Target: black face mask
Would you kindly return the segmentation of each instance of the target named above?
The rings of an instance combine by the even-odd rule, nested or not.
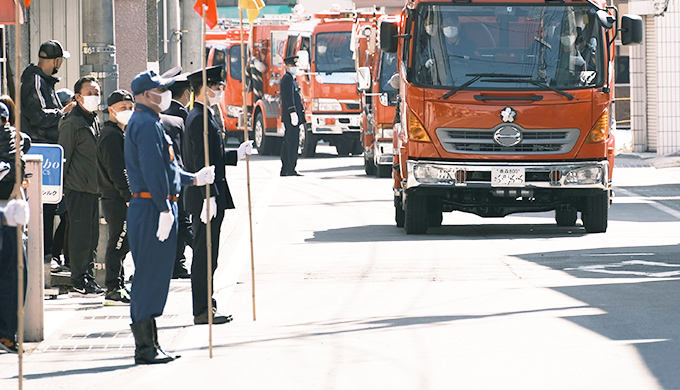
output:
[[[51,74],[54,75],[59,71],[59,70],[60,69],[55,66],[52,71]]]

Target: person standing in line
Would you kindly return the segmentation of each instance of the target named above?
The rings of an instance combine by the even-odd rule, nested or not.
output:
[[[305,115],[303,106],[301,100],[298,84],[293,75],[297,73],[296,63],[298,56],[289,56],[284,59],[284,63],[286,71],[281,79],[280,88],[281,110],[281,119],[285,128],[281,152],[281,156],[282,166],[280,176],[303,176],[296,171],[298,154],[300,130],[299,126],[304,125],[305,121]]]
[[[191,275],[194,324],[209,324],[209,315],[213,315],[213,324],[222,324],[232,321],[232,316],[218,314],[216,300],[212,298],[213,313],[209,313],[207,299],[208,294],[207,249],[206,235],[208,220],[211,224],[212,259],[212,278],[217,267],[221,227],[226,209],[233,209],[234,205],[225,176],[225,165],[236,165],[237,160],[252,152],[252,141],[243,142],[237,150],[226,150],[223,145],[218,124],[214,112],[210,107],[220,101],[224,84],[223,66],[215,66],[206,69],[207,83],[204,91],[202,70],[190,74],[188,78],[195,93],[195,100],[186,122],[185,163],[188,171],[194,172],[205,165],[204,134],[204,104],[208,103],[207,111],[208,119],[208,155],[210,164],[215,166],[215,182],[210,189],[210,216],[207,215],[206,188],[187,187],[186,191],[185,204],[187,210],[192,216],[194,237]],[[208,102],[203,102],[206,91]]]
[[[33,143],[43,143],[54,144],[58,143],[59,133],[58,128],[60,119],[77,105],[74,101],[63,107],[55,91],[55,84],[61,79],[55,76],[63,64],[64,59],[70,58],[70,53],[64,49],[59,41],[51,40],[41,44],[38,55],[39,57],[38,64],[29,64],[24,70],[21,77],[21,130],[30,136]],[[57,255],[51,253],[53,240],[54,218],[57,208],[57,204],[43,204],[44,255],[48,263],[54,258],[57,263],[53,266],[61,265]]]
[[[172,100],[169,108],[160,115],[165,131],[172,138],[174,152],[180,166],[184,170],[184,160],[182,154],[182,146],[184,142],[185,134],[185,123],[188,113],[185,107],[189,104],[191,96],[191,88],[187,78],[187,74],[180,75],[182,67],[174,67],[160,76],[163,78],[172,78],[175,82],[167,88],[172,92]],[[185,263],[186,259],[184,252],[187,245],[191,247],[193,244],[193,233],[189,216],[184,207],[184,202],[181,200],[178,203],[178,231],[177,248],[172,279],[183,279],[190,278],[189,271]],[[185,188],[181,188],[180,199],[184,197]]]
[[[181,186],[191,185],[202,186],[213,183],[215,176],[214,166],[203,168],[194,174],[189,173],[180,168],[175,157],[171,139],[164,131],[159,114],[170,107],[171,93],[167,88],[174,82],[170,79],[163,79],[150,69],[139,74],[131,82],[132,91],[135,101],[135,110],[127,126],[124,150],[126,167],[132,195],[128,212],[128,237],[135,267],[135,277],[133,281],[130,306],[131,328],[135,341],[135,364],[153,364],[170,362],[176,358],[165,353],[159,345],[155,318],[162,315],[167,298],[174,265],[177,235],[177,201]]]
[[[95,112],[101,103],[99,82],[92,76],[84,76],[75,83],[74,90],[77,106],[62,119],[59,125],[59,144],[64,148],[64,189],[67,211],[69,220],[68,243],[70,258],[72,288],[70,296],[95,296],[105,293],[95,281],[93,272],[99,235],[99,195],[97,164],[97,139],[100,133],[100,126]]]
[[[131,197],[124,159],[124,149],[125,129],[133,112],[134,102],[132,94],[124,90],[115,90],[109,96],[107,100],[109,119],[104,125],[97,146],[98,183],[102,195],[101,204],[102,211],[108,227],[108,237],[105,260],[106,277],[105,282],[107,290],[104,299],[130,303],[129,290],[125,288],[123,262],[129,250],[126,223],[126,218],[128,206]]]

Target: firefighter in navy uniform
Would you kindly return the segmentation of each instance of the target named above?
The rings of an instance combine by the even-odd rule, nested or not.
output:
[[[171,78],[175,81],[168,89],[172,92],[171,106],[160,115],[161,121],[166,133],[172,138],[174,152],[180,166],[184,169],[184,165],[182,153],[182,146],[184,142],[185,132],[185,123],[188,113],[185,107],[189,104],[191,95],[191,88],[187,78],[188,73],[181,74],[182,67],[175,67],[160,75],[166,79]],[[186,245],[193,246],[193,233],[189,216],[185,209],[183,200],[178,203],[178,222],[179,226],[178,231],[177,248],[173,273],[173,279],[183,279],[190,278],[189,272],[185,264],[186,260],[184,253]],[[184,189],[181,190],[180,198],[183,198]]]
[[[206,198],[205,187],[187,187],[184,201],[186,209],[192,216],[194,238],[191,274],[194,324],[207,324],[209,320],[208,314],[207,257],[206,228],[209,219],[211,224],[212,256],[211,260],[213,276],[218,263],[220,229],[226,209],[234,209],[234,205],[226,179],[225,172],[225,165],[236,165],[237,161],[252,151],[252,141],[243,142],[237,150],[226,150],[223,145],[219,126],[216,120],[214,111],[210,108],[221,100],[224,83],[223,69],[220,65],[206,69],[207,78],[206,93],[208,100],[208,145],[210,165],[215,165],[215,181],[210,190],[210,217],[206,212]],[[195,94],[195,103],[186,120],[186,135],[184,149],[185,167],[190,172],[194,172],[205,165],[204,136],[204,97],[202,71],[200,70],[187,76]],[[231,322],[231,315],[220,315],[216,310],[216,302],[213,297],[213,324],[220,324]]]
[[[281,152],[281,156],[282,166],[280,176],[303,176],[296,171],[296,166],[298,155],[300,128],[298,127],[305,123],[305,116],[298,85],[293,75],[298,72],[295,66],[298,56],[285,57],[284,61],[286,72],[283,76],[280,83],[281,119],[285,128]]]
[[[203,186],[214,182],[214,167],[205,167],[193,175],[180,168],[175,157],[170,137],[166,135],[159,118],[159,113],[167,109],[171,100],[171,92],[165,89],[174,81],[161,78],[154,71],[146,71],[136,76],[131,83],[132,91],[135,96],[135,109],[126,129],[124,155],[132,196],[128,211],[128,237],[135,267],[135,276],[132,287],[130,308],[132,322],[131,327],[135,342],[135,364],[167,363],[175,358],[164,353],[158,344],[157,329],[155,319],[162,314],[167,298],[175,257],[177,234],[177,199],[182,185],[192,185]]]

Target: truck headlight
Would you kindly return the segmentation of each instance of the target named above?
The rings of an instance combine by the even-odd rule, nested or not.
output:
[[[454,184],[454,180],[451,176],[447,170],[428,164],[418,164],[414,166],[413,171],[414,176],[417,181],[424,184]]]
[[[576,184],[582,185],[587,184],[598,184],[602,182],[603,172],[600,167],[587,167],[585,168],[580,168],[569,171],[566,175],[564,179],[565,185]]]
[[[342,107],[338,99],[318,98],[314,98],[316,99],[312,99],[312,111],[328,112],[333,111],[342,111]]]
[[[238,118],[242,115],[243,111],[243,110],[242,106],[227,105],[227,116],[229,117]]]

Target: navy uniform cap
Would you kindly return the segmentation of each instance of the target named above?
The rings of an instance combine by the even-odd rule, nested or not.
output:
[[[174,83],[174,80],[170,79],[165,79],[158,75],[152,70],[148,70],[139,74],[132,80],[131,87],[133,95],[137,95],[143,93],[148,90],[158,88],[164,88],[168,87]]]
[[[173,91],[177,90],[181,90],[189,87],[189,83],[188,78],[189,72],[181,73],[182,69],[179,65],[170,69],[161,75],[162,78],[170,78],[174,80],[174,84],[168,88]]]
[[[284,63],[288,65],[295,65],[297,60],[298,60],[298,56],[289,56],[285,58],[284,59]]]
[[[217,65],[206,69],[206,73],[207,83],[219,83],[224,85],[224,69],[221,65]],[[192,73],[187,76],[189,81],[194,85],[202,83],[202,69],[200,69]]]

